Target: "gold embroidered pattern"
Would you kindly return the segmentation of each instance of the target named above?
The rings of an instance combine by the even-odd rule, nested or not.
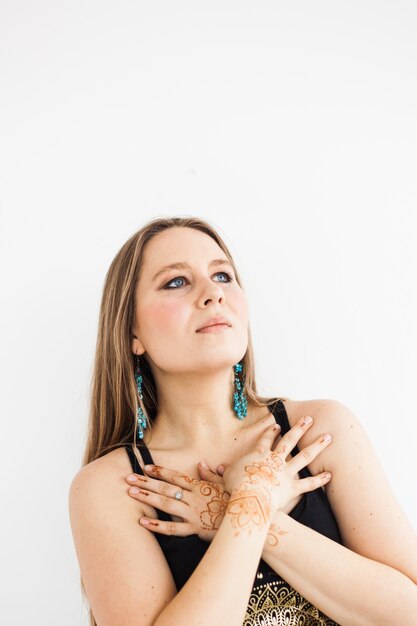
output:
[[[336,622],[326,616],[283,580],[273,582],[253,587],[249,600],[243,626],[339,626]]]

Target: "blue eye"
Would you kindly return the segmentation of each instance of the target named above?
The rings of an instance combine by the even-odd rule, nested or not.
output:
[[[184,279],[186,280],[184,276],[177,276],[164,286],[163,289],[170,290],[172,290],[171,286],[170,288],[171,283],[180,279]],[[227,281],[219,281],[222,282],[232,282],[233,278],[229,273],[225,272],[219,272],[215,275],[221,274],[225,275],[227,277]]]

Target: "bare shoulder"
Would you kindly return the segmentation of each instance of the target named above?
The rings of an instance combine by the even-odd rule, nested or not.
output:
[[[349,413],[353,415],[349,408],[338,401],[333,399],[313,399],[311,400],[286,400],[283,402],[287,412],[289,422],[291,427],[295,425],[298,420],[307,415],[311,415],[315,421],[322,423],[332,421],[343,419],[342,414],[346,417]]]
[[[303,417],[309,415],[313,418],[313,424],[307,432],[313,432],[314,435],[318,435],[317,430],[323,432],[330,432],[330,434],[340,428],[353,428],[360,424],[359,420],[352,410],[340,401],[332,399],[314,399],[312,400],[288,400],[284,402],[288,417],[290,427],[292,427]]]
[[[84,493],[90,497],[89,489],[95,493],[99,493],[103,490],[107,493],[111,493],[113,497],[122,499],[123,503],[121,510],[127,513],[130,511],[137,519],[140,515],[149,515],[156,518],[156,513],[154,508],[129,497],[128,492],[129,485],[126,481],[126,477],[133,472],[129,457],[124,446],[121,446],[82,467],[73,478],[70,488],[70,495],[75,495],[79,492]],[[137,447],[135,453],[139,464],[143,467],[144,462]]]
[[[70,498],[69,503],[75,505],[78,498],[82,499],[86,498],[95,500],[101,500],[104,493],[112,499],[116,498],[118,501],[122,501],[121,514],[129,514],[129,512],[136,517],[143,514],[142,504],[128,497],[127,493],[128,489],[128,484],[125,479],[132,470],[126,450],[122,446],[89,463],[80,469],[74,477],[71,483],[69,493]]]
[[[323,398],[325,399],[299,400],[286,400],[284,404],[287,414],[290,427],[295,426],[299,420],[305,416],[310,415],[313,419],[313,423],[297,444],[299,451],[315,442],[317,438],[326,433],[330,434],[333,440],[332,444],[325,449],[309,464],[309,468],[313,475],[326,470],[331,471],[333,457],[337,457],[337,447],[333,443],[345,437],[347,432],[351,433],[363,430],[359,420],[350,408],[337,400]]]
[[[154,535],[138,523],[138,519],[144,512],[146,506],[128,495],[129,486],[125,479],[132,470],[125,448],[118,448],[85,466],[77,472],[70,485],[68,503],[71,527],[79,566],[87,597],[97,622],[103,626],[118,623],[137,625],[138,614],[143,617],[141,624],[150,625],[176,593],[175,585],[164,555]],[[141,588],[142,594],[136,594],[136,588]]]

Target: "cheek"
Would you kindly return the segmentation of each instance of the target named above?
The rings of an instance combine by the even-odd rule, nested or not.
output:
[[[233,309],[237,318],[239,319],[241,324],[246,327],[248,325],[249,317],[248,304],[245,292],[239,290],[233,294],[232,301],[229,296],[229,304]]]
[[[157,304],[149,304],[144,312],[143,319],[149,321],[147,330],[154,335],[160,336],[161,334],[172,334],[172,329],[180,329],[182,324],[186,317],[186,309],[182,303],[177,299],[174,298]]]

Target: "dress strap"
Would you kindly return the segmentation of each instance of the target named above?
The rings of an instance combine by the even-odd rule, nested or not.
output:
[[[125,448],[130,460],[132,468],[134,472],[139,474],[144,475],[144,473],[133,450],[133,444],[126,444]],[[141,454],[145,464],[154,464],[152,457],[148,448],[144,444],[140,449]]]
[[[132,444],[128,444],[124,446],[129,457],[131,465],[133,472],[139,474],[144,475],[144,473],[133,450],[133,448]]]

